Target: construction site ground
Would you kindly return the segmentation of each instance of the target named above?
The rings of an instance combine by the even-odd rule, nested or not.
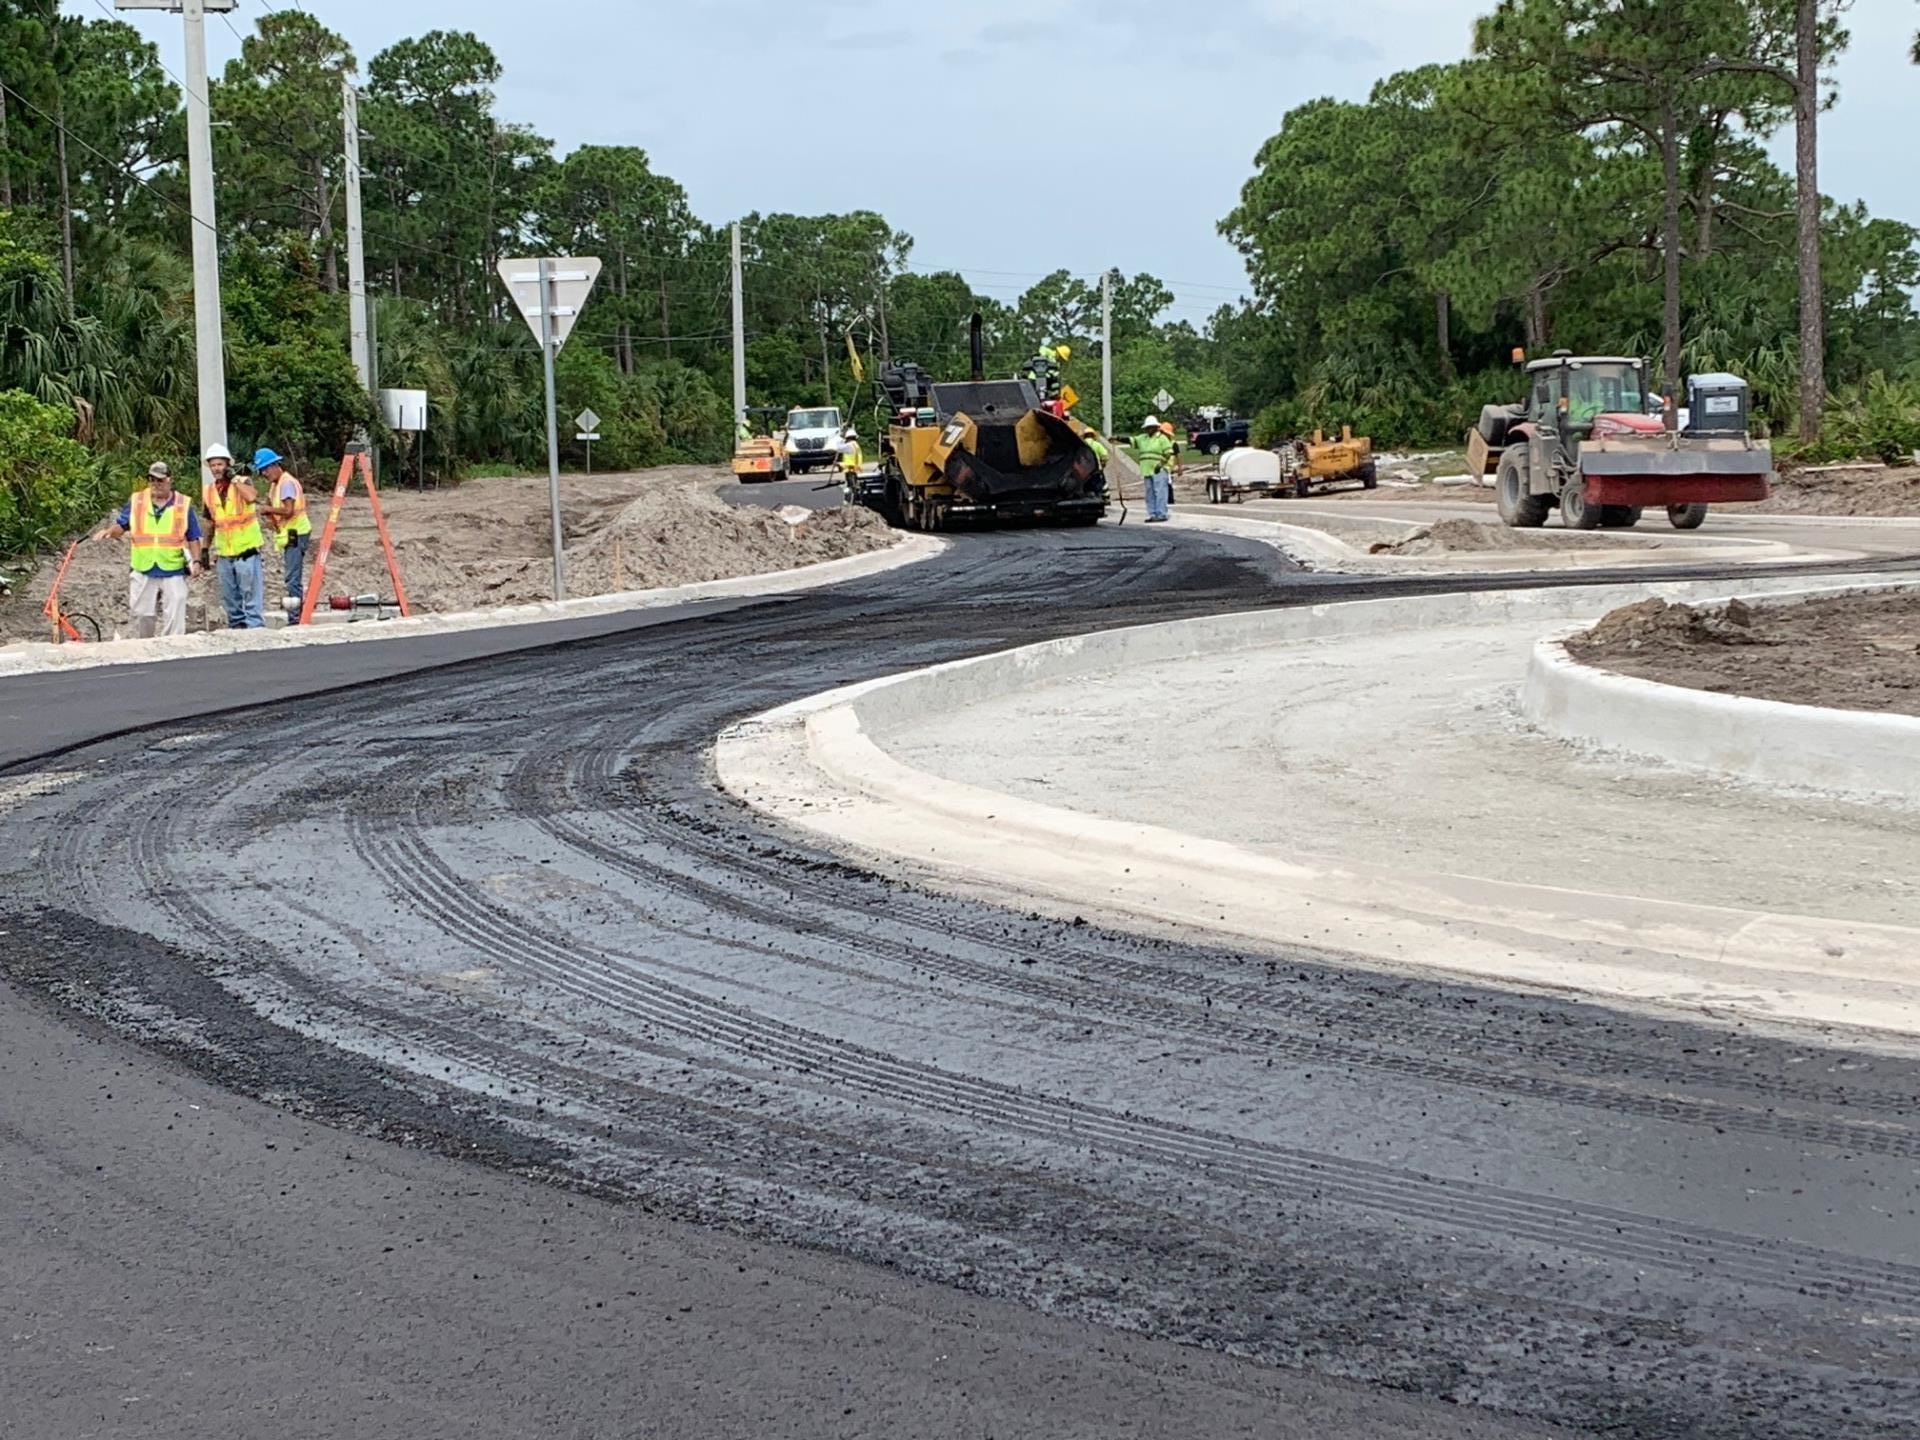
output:
[[[777,571],[883,548],[896,538],[872,512],[836,507],[809,514],[726,504],[717,492],[732,479],[722,467],[688,465],[562,479],[562,509],[569,595],[590,596]],[[382,499],[409,596],[415,611],[445,613],[513,606],[552,598],[551,525],[547,478],[526,476],[484,479],[432,490],[384,489]],[[327,595],[391,597],[392,590],[367,497],[357,484],[348,498],[323,585]],[[62,606],[97,618],[105,638],[127,627],[126,543],[83,544],[61,587]],[[0,605],[0,642],[47,639],[48,623],[40,612],[58,557],[47,557]],[[193,585],[187,626],[193,631],[224,626],[216,580],[208,576]],[[266,555],[267,611],[274,616],[284,593],[278,555]],[[331,487],[309,478],[309,505],[317,536],[323,526]]]
[[[1715,507],[1717,513],[1730,517],[1748,514],[1920,517],[1920,465],[1889,466],[1868,461],[1808,467],[1786,463],[1776,474],[1772,495],[1765,501]],[[1467,474],[1465,452],[1439,452],[1406,456],[1384,455],[1379,458],[1380,484],[1371,492],[1354,483],[1315,492],[1314,499],[1335,497],[1365,503],[1455,503],[1491,505],[1497,497],[1491,484],[1475,484]],[[1205,467],[1193,464],[1178,491],[1180,497],[1205,503]],[[1650,511],[1649,521],[1661,518]]]
[[[1540,620],[1312,642],[1162,664],[1005,694],[875,737],[886,751],[913,768],[1067,809],[1231,842],[1282,859],[1327,859],[1692,903],[1920,925],[1920,813],[1851,799],[1749,788],[1631,758],[1585,753],[1532,731],[1517,714],[1516,697]]]
[[[1741,607],[1731,612],[1651,601],[1616,611],[1568,646],[1575,657],[1589,664],[1672,685],[1797,704],[1920,715],[1920,594],[1906,593],[1825,598],[1794,605]]]

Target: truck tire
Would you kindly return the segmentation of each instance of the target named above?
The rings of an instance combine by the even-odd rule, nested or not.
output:
[[[1368,462],[1360,468],[1359,475],[1364,489],[1371,490],[1377,488],[1378,481],[1377,468],[1375,462]]]
[[[1704,503],[1667,506],[1667,511],[1670,524],[1677,530],[1691,530],[1699,528],[1704,523],[1709,507]]]
[[[1598,529],[1602,522],[1602,507],[1588,503],[1583,479],[1577,475],[1567,482],[1560,495],[1560,505],[1563,526],[1568,529],[1587,531]]]
[[[1638,524],[1643,514],[1642,507],[1617,505],[1601,506],[1600,524],[1604,528],[1632,528]]]
[[[1509,528],[1537,528],[1543,525],[1552,506],[1549,497],[1529,494],[1526,467],[1516,453],[1508,453],[1500,462],[1497,484],[1497,505],[1502,520]]]
[[[1221,453],[1222,445],[1216,440],[1209,440],[1200,447],[1203,453],[1209,456],[1216,456]]]
[[[1506,445],[1510,429],[1516,418],[1512,407],[1501,405],[1488,405],[1483,407],[1476,428],[1489,447],[1499,449]]]

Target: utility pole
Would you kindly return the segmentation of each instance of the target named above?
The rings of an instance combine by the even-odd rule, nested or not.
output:
[[[1102,431],[1104,438],[1113,435],[1112,370],[1112,267],[1108,267],[1102,275],[1102,316],[1101,325],[1102,347]]]
[[[350,78],[342,74],[347,236],[350,310],[350,343],[353,363],[363,389],[373,394],[374,374],[365,259],[361,169],[356,90]]]
[[[234,11],[239,0],[115,0],[118,10],[176,10],[184,18],[186,99],[198,411],[202,457],[209,445],[228,442],[218,244],[215,206],[205,22],[206,14]]]
[[[746,403],[744,313],[742,279],[742,245],[740,225],[736,221],[731,228],[731,295],[733,403],[736,425],[746,417]]]

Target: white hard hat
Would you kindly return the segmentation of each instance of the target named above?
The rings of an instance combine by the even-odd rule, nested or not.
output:
[[[223,459],[230,462],[234,459],[228,448],[223,444],[217,442],[208,446],[203,458],[208,461],[216,459]]]
[[[1143,430],[1149,430],[1156,429],[1161,423],[1156,415],[1149,414],[1143,422]]]

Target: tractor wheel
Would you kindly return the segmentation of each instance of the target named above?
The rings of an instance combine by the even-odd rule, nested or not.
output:
[[[1560,503],[1563,526],[1569,529],[1587,531],[1599,528],[1602,522],[1602,507],[1588,503],[1583,480],[1576,476],[1569,481],[1561,492]]]
[[[1608,505],[1601,507],[1600,523],[1603,528],[1625,529],[1632,528],[1638,524],[1643,514],[1642,508],[1636,506]]]
[[[1537,528],[1543,525],[1551,506],[1549,497],[1529,494],[1527,471],[1518,457],[1510,453],[1502,458],[1498,471],[1497,504],[1502,521],[1510,528]]]
[[[1363,488],[1367,490],[1376,489],[1378,482],[1377,467],[1374,462],[1369,462],[1361,467],[1359,475]]]
[[[1703,524],[1708,512],[1708,505],[1704,503],[1683,504],[1666,507],[1671,526],[1678,530],[1691,530],[1699,528]]]

